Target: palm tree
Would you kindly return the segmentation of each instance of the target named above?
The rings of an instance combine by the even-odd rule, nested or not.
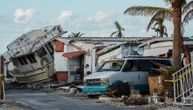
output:
[[[167,37],[168,37],[167,30],[166,26],[164,24],[163,26],[164,19],[162,18],[157,18],[152,21],[154,22],[149,22],[148,27],[147,25],[147,30],[148,32],[151,26],[152,28],[150,29],[153,29],[157,34],[157,36],[162,37],[166,36]]]
[[[79,38],[85,33],[78,32],[76,33],[72,32],[71,35],[67,36],[70,37]]]
[[[193,1],[190,1],[186,6],[186,0],[163,0],[167,2],[167,3],[171,3],[171,8],[154,7],[150,6],[137,6],[131,7],[126,10],[125,10],[124,14],[136,15],[151,16],[152,16],[151,20],[150,21],[155,19],[157,18],[161,18],[171,20],[172,17],[174,27],[173,32],[173,50],[172,54],[173,58],[173,66],[176,67],[180,67],[181,63],[181,54],[183,46],[182,33],[181,26],[182,28],[182,14],[186,12],[187,12],[184,18],[187,18],[183,20],[187,22],[192,18],[193,14],[192,16],[193,11],[191,11],[191,9],[193,6]]]
[[[122,31],[126,31],[125,30],[116,20],[114,23],[116,27],[117,31],[113,32],[110,36],[111,38],[114,34],[115,37],[119,37],[120,38],[124,36]]]

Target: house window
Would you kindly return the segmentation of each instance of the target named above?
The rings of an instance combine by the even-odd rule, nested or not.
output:
[[[42,47],[43,48],[40,48],[37,52],[38,56],[41,58],[47,54],[46,50]]]
[[[18,59],[17,58],[14,58],[12,59],[13,65],[18,65]]]
[[[27,57],[31,64],[32,63],[36,63],[37,62],[33,54],[29,54],[31,55],[27,55]]]
[[[51,55],[54,53],[54,49],[51,43],[48,43],[46,46],[46,47]]]

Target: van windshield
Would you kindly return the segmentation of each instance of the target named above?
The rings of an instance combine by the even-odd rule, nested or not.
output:
[[[107,71],[120,71],[124,63],[124,61],[123,61],[117,60],[119,61],[108,61],[103,64],[98,70],[98,72]]]

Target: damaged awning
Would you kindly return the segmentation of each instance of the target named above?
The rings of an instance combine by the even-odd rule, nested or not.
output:
[[[63,56],[70,59],[74,59],[84,54],[86,52],[82,51],[75,51],[71,52],[63,53],[63,55],[61,56]]]

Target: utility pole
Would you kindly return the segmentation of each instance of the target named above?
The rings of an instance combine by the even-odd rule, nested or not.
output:
[[[3,56],[0,55],[0,102],[3,102],[5,98],[4,84],[4,60]]]

